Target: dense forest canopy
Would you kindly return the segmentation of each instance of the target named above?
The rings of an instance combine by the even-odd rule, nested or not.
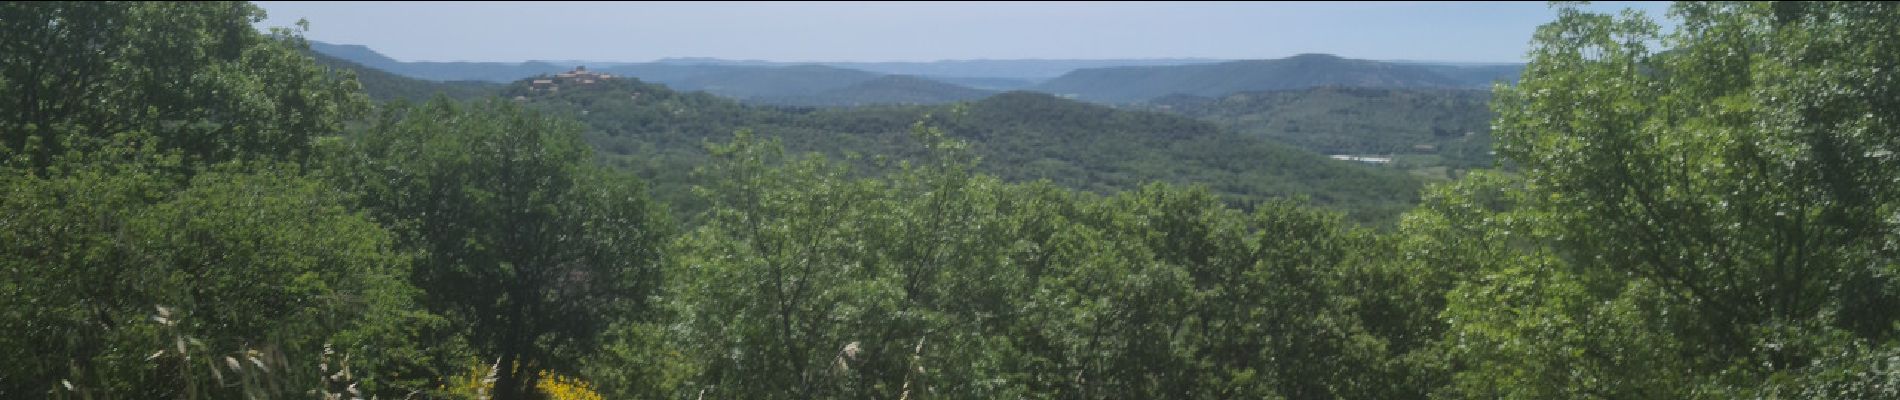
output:
[[[1514,80],[1516,69],[1509,67],[1474,67],[1422,65],[1350,59],[1327,54],[1302,54],[1282,59],[1268,60],[1245,60],[1206,64],[1167,66],[1140,66],[1080,69],[1039,84],[1037,90],[1108,103],[1137,103],[1171,95],[1218,96],[1238,92],[1297,89],[1325,86],[1427,88],[1483,88],[1495,82]]]
[[[1490,124],[1495,116],[1488,107],[1489,92],[1467,89],[1370,88],[1330,86],[1306,89],[1233,93],[1215,98],[1185,95],[1167,96],[1150,101],[1147,108],[1170,112],[1209,122],[1241,134],[1265,136],[1312,151],[1332,155],[1409,155],[1411,163],[1421,166],[1443,166],[1457,170],[1493,167]],[[1421,157],[1433,162],[1418,162]]]
[[[1598,14],[1559,4],[1556,19],[1538,29],[1520,82],[1491,91],[1489,134],[1508,171],[1478,169],[1426,188],[1414,207],[1404,179],[1173,114],[1112,109],[1033,93],[1006,93],[954,106],[888,106],[834,109],[757,107],[629,79],[550,95],[518,83],[496,97],[378,76],[312,57],[296,29],[253,30],[263,12],[251,3],[17,2],[0,4],[0,323],[0,398],[788,398],[1895,398],[1900,391],[1900,69],[1900,7],[1888,2],[1677,3],[1669,33],[1641,13]],[[1271,93],[1194,104],[1204,112],[1244,115],[1282,99]],[[1392,207],[1396,225],[1365,224],[1363,214]],[[1347,105],[1366,92],[1345,91],[1329,97]]]
[[[527,82],[517,82],[503,94],[548,112],[572,116],[590,127],[582,134],[612,163],[627,167],[654,184],[659,195],[690,219],[704,203],[686,189],[699,183],[687,173],[710,159],[702,143],[729,141],[733,132],[744,129],[778,140],[792,152],[820,152],[840,161],[857,154],[856,163],[868,173],[876,172],[879,155],[893,162],[923,153],[908,133],[920,120],[941,129],[951,137],[971,142],[971,151],[985,160],[975,168],[1015,182],[1046,179],[1066,187],[1101,193],[1136,189],[1148,181],[1205,184],[1234,205],[1257,204],[1276,197],[1307,196],[1318,204],[1349,212],[1357,221],[1390,225],[1401,211],[1413,204],[1420,184],[1399,172],[1336,161],[1263,139],[1232,134],[1212,124],[1161,113],[1118,110],[1031,92],[1010,92],[955,106],[876,106],[824,109],[750,106],[700,92],[683,93],[633,79],[617,79],[553,92],[533,90]]]

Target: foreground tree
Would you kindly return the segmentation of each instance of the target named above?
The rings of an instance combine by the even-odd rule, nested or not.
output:
[[[426,292],[425,305],[455,321],[478,351],[500,366],[495,387],[497,398],[512,399],[531,395],[537,371],[551,370],[572,375],[578,370],[578,358],[597,349],[596,339],[616,319],[637,317],[648,311],[647,300],[659,283],[658,245],[666,229],[660,210],[646,198],[642,184],[629,175],[597,167],[573,122],[538,115],[507,102],[488,101],[462,105],[440,98],[420,106],[392,105],[371,128],[344,144],[329,173],[345,186],[364,193],[363,204],[400,233],[403,246],[423,252],[410,280]]]
[[[334,133],[363,103],[351,80],[331,74],[301,54],[302,39],[288,29],[260,35],[252,25],[263,18],[260,8],[244,3],[0,3],[0,188],[0,327],[12,333],[1,339],[0,397],[159,398],[266,397],[337,388],[331,376],[363,389],[392,389],[394,381],[333,373],[346,356],[358,370],[409,357],[403,331],[431,320],[411,306],[412,289],[401,280],[406,257],[393,249],[388,231],[344,207],[350,196],[323,182],[306,177],[302,163],[314,137]]]
[[[920,123],[913,132],[926,152],[868,179],[820,157],[784,158],[773,142],[742,133],[731,144],[712,146],[718,160],[700,173],[711,208],[700,227],[674,241],[669,295],[679,320],[667,341],[687,353],[666,381],[623,379],[628,392],[754,398],[970,396],[983,398],[1252,397],[1331,398],[1424,396],[1443,369],[1409,359],[1429,350],[1433,322],[1401,271],[1377,260],[1389,243],[1330,214],[1284,202],[1267,203],[1251,214],[1231,209],[1204,188],[1178,188],[1160,184],[1104,198],[1060,189],[1047,182],[1010,185],[972,171],[973,161],[957,142]],[[651,336],[630,335],[615,348],[651,343]],[[639,367],[629,350],[619,364]]]
[[[1531,61],[1518,86],[1497,90],[1498,154],[1523,167],[1522,180],[1483,176],[1427,204],[1418,218],[1468,227],[1436,240],[1443,268],[1474,271],[1448,298],[1453,352],[1464,366],[1449,393],[1484,398],[1615,397],[1666,398],[1711,397],[1892,397],[1900,317],[1900,246],[1900,191],[1900,113],[1895,94],[1900,85],[1900,7],[1875,2],[1680,3],[1673,8],[1681,29],[1665,36],[1642,14],[1600,15],[1564,6],[1557,21],[1538,29]],[[1657,41],[1670,50],[1656,53],[1649,47]]]
[[[320,66],[301,52],[308,47],[296,32],[280,28],[261,35],[253,26],[265,16],[260,8],[243,2],[11,2],[0,5],[0,156],[24,166],[45,167],[56,156],[70,150],[87,150],[122,132],[148,131],[162,150],[178,150],[187,165],[241,159],[300,157],[307,153],[312,137],[339,132],[344,120],[364,110],[367,100],[354,81]]]
[[[178,155],[168,156],[149,146],[58,159],[45,174],[14,168],[0,168],[0,298],[0,327],[12,333],[0,339],[0,354],[11,361],[0,370],[0,394],[12,397],[138,398],[274,396],[324,387],[324,368],[339,369],[336,360],[321,362],[316,358],[331,350],[351,357],[356,368],[377,368],[404,356],[404,327],[429,323],[427,316],[412,312],[411,289],[402,280],[403,257],[393,249],[390,233],[361,215],[342,208],[347,196],[322,182],[301,176],[294,166],[226,164],[186,179],[176,174]],[[365,378],[363,389],[388,389],[390,383]]]

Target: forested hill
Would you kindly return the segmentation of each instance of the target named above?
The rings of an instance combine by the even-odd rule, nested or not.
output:
[[[949,86],[932,81],[900,76],[880,77],[818,96],[777,98],[776,102],[813,105],[860,105],[847,110],[748,104],[703,92],[686,92],[632,78],[612,80],[594,87],[549,94],[528,90],[525,81],[503,86],[469,82],[442,83],[410,79],[319,55],[320,63],[353,70],[372,98],[419,100],[441,93],[457,99],[497,94],[508,98],[522,96],[535,106],[568,114],[590,126],[586,138],[610,161],[637,171],[656,186],[656,196],[680,206],[682,215],[695,208],[688,172],[705,161],[704,141],[723,141],[739,129],[754,129],[763,136],[783,139],[791,151],[815,151],[829,154],[912,155],[919,149],[907,135],[913,123],[928,119],[955,137],[966,139],[985,160],[981,167],[1002,177],[1017,180],[1049,179],[1061,185],[1103,193],[1131,189],[1147,181],[1207,184],[1235,204],[1249,204],[1280,196],[1309,196],[1314,202],[1350,212],[1361,221],[1386,222],[1413,202],[1420,183],[1397,172],[1342,162],[1255,136],[1235,134],[1215,124],[1163,113],[1119,110],[1032,92],[1013,92],[997,95],[972,89],[938,91],[955,97],[918,98],[912,86]],[[950,104],[924,105],[976,99],[958,117]],[[856,103],[838,103],[839,99],[863,99]],[[912,103],[920,105],[876,105],[872,103]]]
[[[828,106],[897,103],[933,104],[980,98],[993,92],[964,86],[959,81],[990,87],[1014,88],[1028,86],[1030,82],[1011,78],[955,77],[937,80],[816,64],[754,63],[685,59],[659,62],[594,65],[594,70],[663,84],[681,91],[703,91],[751,103],[766,104]],[[384,72],[383,76],[368,77],[364,80],[385,80],[392,75],[437,82],[485,81],[503,84],[528,77],[561,72],[580,65],[537,61],[520,63],[476,62],[404,62],[395,60],[364,46],[311,42],[312,52],[327,65],[349,62]],[[868,65],[930,70],[927,63],[862,63]],[[382,89],[401,91],[416,84],[391,82]],[[985,71],[981,68],[938,68],[943,71]]]
[[[922,62],[821,62],[822,65],[896,75],[910,75],[949,81],[962,77],[981,77],[1010,80],[1040,81],[1056,77],[1077,69],[1125,66],[1157,66],[1203,64],[1221,62],[1225,60],[1189,58],[1160,58],[1156,59],[1046,59],[946,60]],[[708,58],[670,58],[653,62],[657,64],[689,64],[758,66],[788,66],[794,63]]]
[[[939,104],[980,99],[997,93],[908,75],[887,75],[847,86],[808,94],[792,94],[754,99],[758,103],[803,106],[858,106],[880,104]]]
[[[879,104],[934,104],[973,99],[1003,90],[1032,90],[1106,103],[1134,103],[1174,94],[1215,97],[1245,91],[1296,89],[1320,86],[1478,88],[1499,80],[1514,81],[1522,65],[1467,65],[1421,62],[1390,62],[1346,59],[1328,55],[1310,54],[1275,60],[1219,61],[1191,59],[1122,60],[975,60],[924,62],[867,62],[795,63],[688,58],[639,63],[589,63],[593,70],[664,84],[678,91],[704,91],[749,103],[802,106],[825,106]],[[580,62],[401,62],[363,46],[311,42],[313,52],[406,77],[435,81],[485,81],[501,83],[572,69]]]
[[[513,63],[489,62],[431,62],[427,61],[407,62],[395,60],[362,45],[344,45],[311,41],[310,46],[313,51],[399,75],[431,81],[485,81],[503,83],[539,74],[554,73],[568,69],[573,66],[536,61]]]
[[[1260,138],[1234,134],[1209,123],[1163,113],[1119,110],[1031,92],[1007,92],[960,106],[879,106],[827,109],[750,106],[703,93],[681,93],[659,85],[623,79],[587,88],[537,94],[521,82],[510,87],[505,96],[526,96],[530,105],[578,118],[590,128],[585,136],[613,163],[631,168],[654,184],[656,196],[691,210],[689,170],[707,160],[702,143],[726,141],[735,130],[752,129],[761,137],[782,140],[790,152],[814,151],[832,155],[887,155],[897,160],[922,150],[910,137],[911,126],[920,120],[942,128],[948,135],[968,141],[975,153],[984,159],[979,168],[1007,179],[1023,181],[1046,179],[1065,186],[1103,193],[1136,188],[1149,181],[1205,184],[1235,204],[1250,204],[1277,197],[1304,196],[1319,204],[1343,210],[1362,221],[1387,221],[1414,203],[1420,183],[1398,172],[1342,162]]]
[[[1444,159],[1444,164],[1456,168],[1486,167],[1491,166],[1489,125],[1494,115],[1487,107],[1489,92],[1484,90],[1416,88],[1368,88],[1327,86],[1316,88],[1235,93],[1215,98],[1184,95],[1165,96],[1151,101],[1147,107],[1207,121],[1243,134],[1264,136],[1323,154],[1411,154],[1434,155]]]
[[[318,52],[306,52],[320,65],[335,69],[352,71],[363,88],[366,95],[377,101],[386,101],[398,99],[413,101],[424,101],[438,94],[457,99],[466,99],[496,95],[504,85],[485,81],[460,81],[438,82],[409,78]]]
[[[846,106],[872,104],[935,104],[980,98],[992,93],[955,84],[903,75],[886,75],[858,70],[812,64],[780,66],[722,65],[681,65],[666,63],[644,63],[617,66],[603,69],[613,74],[662,84],[679,91],[703,91],[748,103],[803,106]]]
[[[643,72],[642,66],[626,66],[607,69],[605,71],[663,84],[675,89],[685,91],[701,91],[736,99],[745,100],[805,95],[851,86],[878,78],[879,74],[855,70],[815,65],[779,67],[702,66],[707,68],[677,75],[650,75]]]
[[[615,75],[663,84],[680,91],[702,91],[748,103],[807,106],[846,106],[872,104],[935,104],[980,98],[995,92],[911,76],[891,75],[820,65],[801,65],[773,66],[656,63],[618,65],[592,69]],[[379,91],[416,92],[423,85],[435,83],[424,79],[392,80],[402,74],[384,71],[431,69],[444,66],[471,71],[482,70],[479,74],[421,73],[424,76],[463,77],[485,82],[519,73],[523,77],[548,74],[551,64],[529,63],[510,68],[499,62],[479,69],[456,63],[439,63],[435,66],[396,62],[359,46],[344,46],[340,51],[350,58],[331,56],[317,51],[318,59],[328,65],[350,63],[371,68],[364,80],[366,86],[380,86]],[[453,81],[456,86],[479,86],[466,81]],[[384,93],[372,91],[371,96],[381,97]],[[1008,86],[1009,82],[988,82]],[[419,74],[407,74],[411,79]]]
[[[1135,103],[1169,95],[1220,96],[1236,92],[1291,89],[1325,86],[1435,88],[1468,88],[1485,87],[1495,80],[1516,78],[1513,67],[1464,67],[1448,65],[1423,65],[1349,59],[1323,54],[1304,54],[1283,59],[1236,61],[1212,64],[1172,66],[1124,67],[1077,70],[1038,85],[1035,90],[1092,101],[1112,103]]]
[[[705,67],[786,67],[804,65],[819,65],[870,72],[875,74],[908,75],[952,83],[985,82],[992,84],[1005,84],[1013,88],[1025,87],[1078,69],[1123,66],[1154,66],[1203,64],[1223,61],[1208,59],[1103,59],[1088,60],[1054,59],[950,60],[920,62],[781,62],[694,57],[670,58],[641,63],[622,62],[534,61],[522,63],[500,62],[405,62],[396,60],[362,45],[349,45],[310,41],[311,48],[317,52],[418,79],[441,81],[482,80],[503,83],[531,76],[577,65],[587,65],[601,69],[623,66],[661,67],[668,66],[698,69]],[[658,78],[648,77],[654,81],[666,81]]]

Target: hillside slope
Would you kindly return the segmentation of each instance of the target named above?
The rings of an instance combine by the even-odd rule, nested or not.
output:
[[[460,99],[497,95],[504,85],[496,83],[480,81],[465,81],[437,82],[406,77],[320,53],[310,53],[317,63],[335,69],[352,71],[366,92],[373,100],[384,101],[400,99],[419,102],[440,94],[453,98]]]
[[[1213,123],[1238,133],[1266,137],[1324,154],[1415,154],[1440,156],[1446,165],[1461,168],[1489,166],[1491,162],[1489,128],[1493,114],[1488,108],[1489,92],[1481,90],[1455,89],[1321,87],[1309,89],[1245,92],[1214,98],[1181,95],[1169,96],[1152,101],[1149,107]]]
[[[1012,180],[1048,179],[1061,185],[1097,192],[1129,190],[1151,181],[1206,184],[1234,204],[1246,205],[1277,197],[1304,196],[1319,204],[1349,212],[1358,220],[1387,222],[1415,201],[1420,182],[1397,171],[1343,162],[1261,138],[1230,133],[1213,124],[1164,113],[1120,110],[1029,92],[1008,92],[958,106],[880,106],[822,109],[796,109],[747,105],[704,93],[685,93],[627,78],[584,89],[537,95],[518,82],[505,95],[528,95],[532,106],[578,118],[590,127],[587,137],[611,163],[633,169],[654,184],[655,194],[687,210],[696,207],[686,188],[691,186],[690,170],[707,159],[701,144],[726,140],[735,130],[752,129],[761,137],[780,139],[791,152],[813,151],[840,157],[855,154],[901,159],[921,154],[909,133],[914,122],[927,119],[953,137],[969,141],[974,152],[985,159],[981,169]]]
[[[888,75],[840,88],[827,90],[813,94],[764,98],[756,98],[757,102],[768,104],[827,107],[844,106],[859,106],[881,104],[940,104],[980,99],[997,93],[993,91],[976,89],[908,75]]]
[[[573,65],[560,65],[552,63],[535,61],[516,63],[488,62],[406,62],[394,60],[363,45],[344,45],[310,41],[311,49],[316,52],[409,78],[434,81],[485,81],[497,83],[504,83],[540,74],[549,74],[569,69]]]
[[[1428,88],[1471,88],[1486,85],[1498,72],[1484,69],[1473,73],[1462,73],[1467,67],[1423,65],[1349,59],[1323,54],[1305,54],[1283,59],[1234,61],[1213,64],[1085,69],[1075,71],[1035,86],[1035,90],[1091,101],[1111,103],[1133,103],[1176,94],[1213,97],[1239,92],[1296,89],[1325,86]]]

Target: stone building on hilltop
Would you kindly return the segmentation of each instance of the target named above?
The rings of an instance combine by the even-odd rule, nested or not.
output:
[[[574,70],[557,74],[550,78],[545,76],[531,80],[530,88],[537,92],[557,92],[563,87],[573,87],[590,85],[616,78],[609,74],[605,74],[589,71],[583,66],[577,66]]]

